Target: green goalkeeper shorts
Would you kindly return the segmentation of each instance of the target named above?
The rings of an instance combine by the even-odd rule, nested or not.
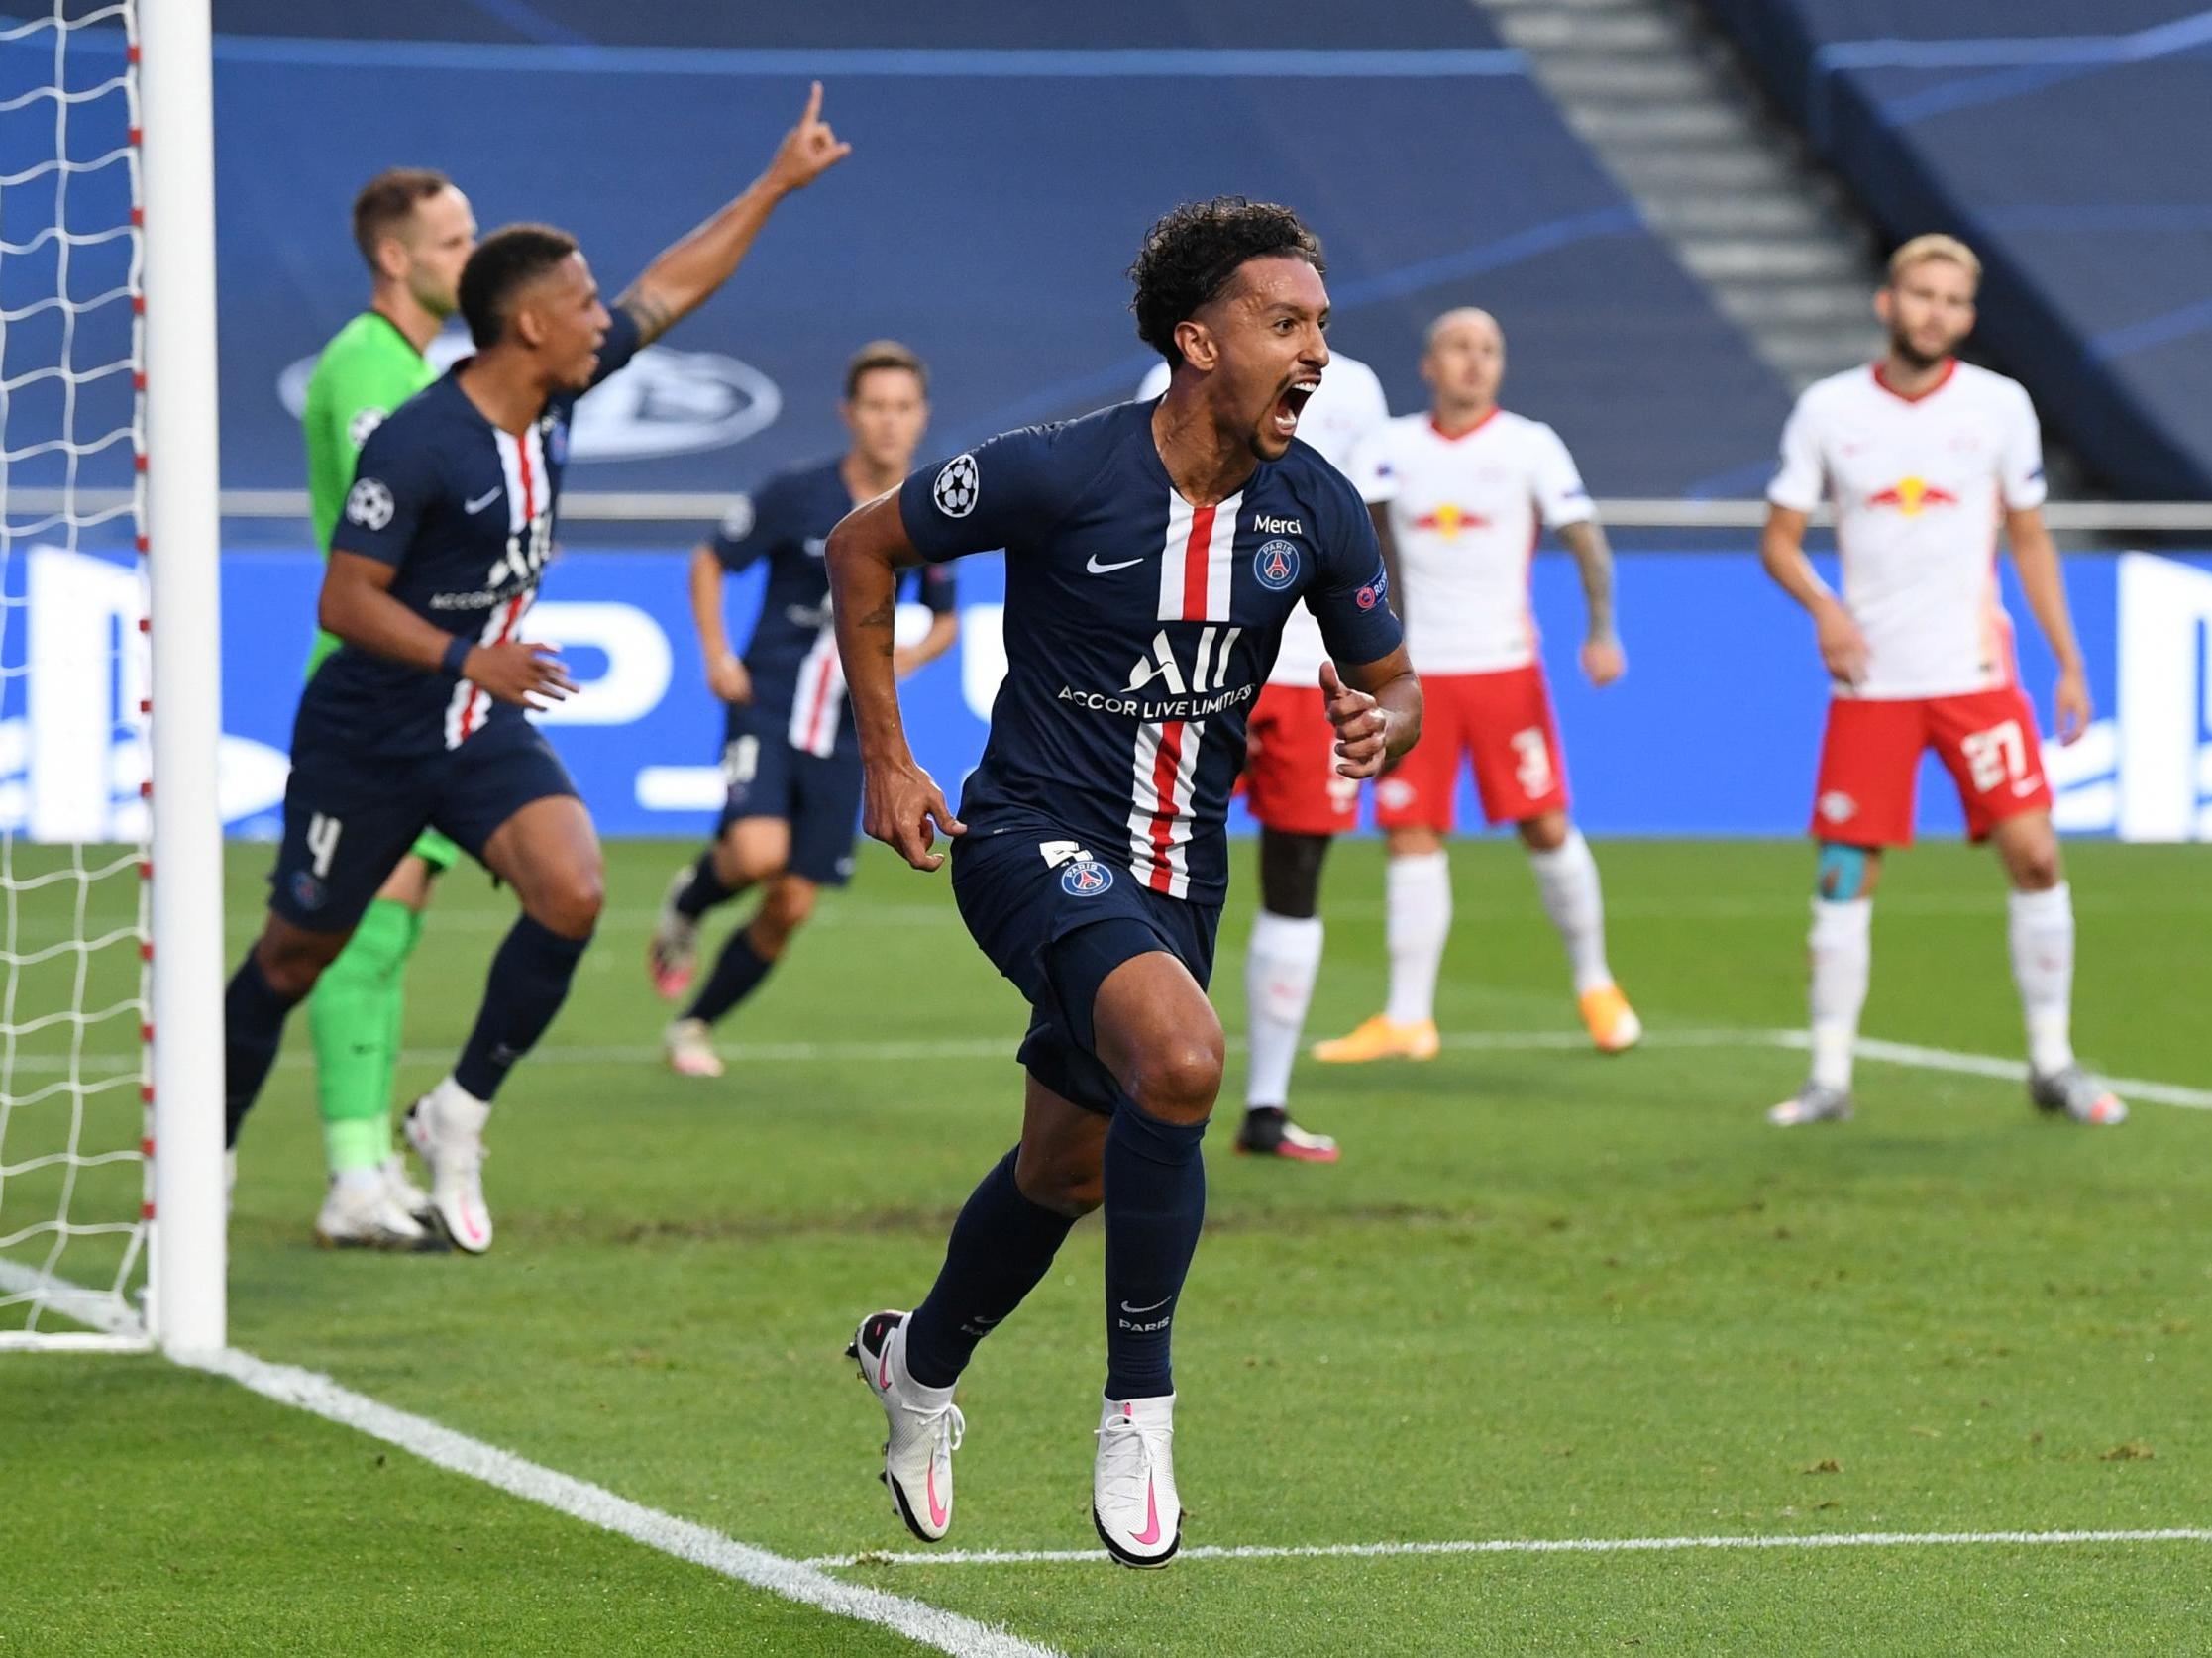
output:
[[[410,847],[410,855],[420,859],[428,865],[433,876],[444,874],[456,865],[461,855],[459,846],[448,837],[434,830],[425,830]]]

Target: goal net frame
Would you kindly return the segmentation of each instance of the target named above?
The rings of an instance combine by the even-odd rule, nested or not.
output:
[[[140,686],[150,775],[140,921],[145,964],[140,996],[146,1130],[136,1151],[148,1173],[132,1252],[144,1246],[145,1295],[133,1297],[128,1281],[98,1288],[69,1283],[59,1248],[0,1256],[0,1303],[29,1308],[23,1328],[0,1329],[0,1349],[160,1349],[172,1354],[215,1352],[227,1342],[226,1236],[228,1204],[223,1106],[224,912],[217,760],[220,726],[219,500],[212,126],[212,48],[209,0],[119,0],[103,5],[54,0],[47,22],[27,21],[21,33],[53,29],[57,84],[20,101],[52,100],[58,153],[20,176],[86,170],[67,154],[66,118],[72,99],[61,64],[74,37],[100,30],[100,51],[125,43],[115,88],[129,101],[135,285],[132,293],[136,542],[145,583],[145,623],[120,649],[146,651],[148,660],[121,664],[120,682]],[[70,452],[56,515],[73,530],[99,513],[98,502],[78,499],[73,431],[37,447]],[[129,1150],[82,1158],[72,1144],[57,1232],[73,1229],[66,1207],[77,1164],[129,1158]],[[102,851],[89,868],[80,849],[75,870],[81,881],[113,867],[115,855]],[[43,240],[67,247],[72,235],[65,221]],[[59,378],[76,373],[64,347]],[[73,306],[64,276],[57,304]]]

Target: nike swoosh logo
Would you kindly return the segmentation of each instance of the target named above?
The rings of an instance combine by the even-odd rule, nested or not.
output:
[[[1109,564],[1101,564],[1097,556],[1093,554],[1087,562],[1086,568],[1089,572],[1095,574],[1106,573],[1130,567],[1142,562],[1140,557]]]
[[[879,1387],[887,1392],[891,1385],[889,1370],[889,1333],[887,1332],[883,1349],[879,1375]]]
[[[1161,1532],[1156,1509],[1156,1495],[1152,1482],[1148,1477],[1147,1492],[1147,1529],[1132,1534],[1132,1541],[1141,1545],[1151,1545],[1159,1540]]]
[[[495,487],[494,489],[475,499],[465,501],[465,514],[475,515],[487,507],[503,493],[503,487]]]
[[[940,1530],[945,1527],[949,1518],[949,1507],[940,1504],[934,1486],[934,1460],[932,1459],[926,1481],[925,1494],[932,1526]]]
[[[1133,1306],[1124,1300],[1120,1304],[1122,1312],[1134,1315],[1150,1312],[1166,1305],[1175,1297],[1171,1295],[1159,1301],[1143,1307]]]
[[[2042,778],[2039,777],[2016,779],[2011,786],[2015,797],[2024,797],[2034,792],[2042,786]]]

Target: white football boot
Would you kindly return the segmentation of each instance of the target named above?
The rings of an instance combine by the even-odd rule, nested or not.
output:
[[[316,1241],[326,1248],[364,1248],[396,1251],[428,1251],[445,1249],[445,1239],[416,1219],[393,1195],[382,1169],[347,1172],[333,1177],[315,1224]]]
[[[1097,1531],[1115,1560],[1130,1567],[1151,1568],[1167,1565],[1180,1548],[1182,1512],[1174,1476],[1172,1444],[1174,1394],[1161,1397],[1123,1400],[1106,1399],[1103,1406],[1094,1476],[1094,1518]]]
[[[675,905],[693,878],[692,866],[684,866],[672,878],[647,948],[647,972],[657,993],[665,1000],[677,1000],[689,987],[695,969],[697,922],[679,911]]]
[[[702,1019],[681,1018],[670,1023],[664,1030],[663,1039],[664,1051],[671,1070],[679,1076],[708,1079],[724,1076],[725,1066],[713,1047],[710,1028]]]
[[[845,1354],[857,1361],[860,1375],[885,1409],[888,1427],[882,1478],[894,1500],[895,1509],[916,1538],[931,1542],[943,1539],[950,1527],[953,1510],[952,1456],[964,1440],[964,1417],[953,1401],[954,1388],[928,1388],[916,1383],[904,1367],[904,1333],[908,1312],[886,1309],[864,1318]]]
[[[2074,1063],[2056,1072],[2030,1075],[2028,1088],[2032,1102],[2045,1113],[2064,1115],[2079,1123],[2092,1126],[2118,1126],[2127,1120],[2128,1108],[2106,1085]]]
[[[409,1108],[404,1123],[406,1137],[431,1176],[430,1204],[438,1224],[452,1244],[469,1253],[483,1253],[492,1241],[493,1227],[482,1193],[480,1171],[485,1154],[481,1133],[491,1106],[471,1096],[449,1076]]]
[[[1849,1091],[1808,1080],[1793,1096],[1767,1109],[1767,1120],[1775,1126],[1790,1127],[1825,1122],[1842,1122],[1849,1120],[1853,1113],[1853,1101]]]
[[[412,1181],[402,1154],[394,1150],[381,1166],[381,1173],[392,1201],[426,1228],[434,1225],[430,1194]]]

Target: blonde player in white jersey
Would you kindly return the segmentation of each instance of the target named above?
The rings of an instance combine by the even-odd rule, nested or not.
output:
[[[1357,827],[1358,783],[1335,774],[1334,740],[1318,678],[1325,653],[1317,624],[1302,606],[1284,630],[1280,652],[1248,724],[1247,802],[1260,827],[1261,903],[1247,947],[1246,978],[1249,1034],[1245,1115],[1236,1141],[1238,1152],[1318,1163],[1336,1162],[1340,1152],[1334,1138],[1308,1132],[1290,1120],[1286,1106],[1290,1077],[1300,1047],[1323,946],[1323,924],[1317,913],[1320,874],[1331,837]],[[1300,416],[1298,437],[1344,472],[1358,444],[1389,418],[1381,381],[1367,364],[1333,350],[1320,383]],[[1168,388],[1169,370],[1163,362],[1139,385],[1139,401],[1159,396]]]
[[[1386,550],[1395,547],[1408,645],[1428,696],[1423,741],[1377,785],[1377,815],[1388,836],[1387,940],[1391,966],[1387,1006],[1347,1035],[1316,1046],[1315,1058],[1331,1063],[1433,1057],[1440,1047],[1432,1003],[1451,914],[1451,884],[1443,839],[1451,830],[1463,758],[1471,762],[1485,815],[1493,825],[1511,821],[1527,850],[1543,904],[1565,947],[1579,1009],[1596,1048],[1611,1054],[1634,1045],[1642,1030],[1607,963],[1601,883],[1591,849],[1569,818],[1564,765],[1529,601],[1530,563],[1541,525],[1555,533],[1579,565],[1589,617],[1580,665],[1595,686],[1612,684],[1627,665],[1614,626],[1612,557],[1570,454],[1551,428],[1498,406],[1507,358],[1502,330],[1488,312],[1467,308],[1445,312],[1431,324],[1421,369],[1433,394],[1430,412],[1392,419],[1354,457],[1352,475],[1370,502]]]
[[[2060,741],[2073,742],[2090,721],[2091,705],[2053,543],[2041,517],[2046,492],[2036,413],[2023,386],[1952,356],[1973,326],[1980,262],[1966,245],[1947,236],[1921,236],[1898,248],[1875,306],[1891,337],[1884,361],[1821,380],[1804,391],[1785,429],[1761,551],[1766,570],[1815,618],[1820,654],[1834,681],[1811,830],[1820,848],[1811,941],[1811,1075],[1802,1089],[1767,1113],[1780,1126],[1843,1120],[1851,1115],[1851,1054],[1870,973],[1870,915],[1884,849],[1912,842],[1914,778],[1922,752],[1933,748],[1958,787],[1972,840],[1993,842],[2010,881],[2010,949],[2027,1028],[2034,1104],[2090,1125],[2118,1125],[2126,1107],[2076,1063],[2069,1038],[2074,919],[2054,830],[2033,706],[2018,684],[2010,622],[2000,602],[1995,562],[1999,530],[2010,541],[2023,592],[2060,667],[2054,702]],[[1808,516],[1825,495],[1834,501],[1845,590],[1840,598],[1820,579],[1802,547]]]

